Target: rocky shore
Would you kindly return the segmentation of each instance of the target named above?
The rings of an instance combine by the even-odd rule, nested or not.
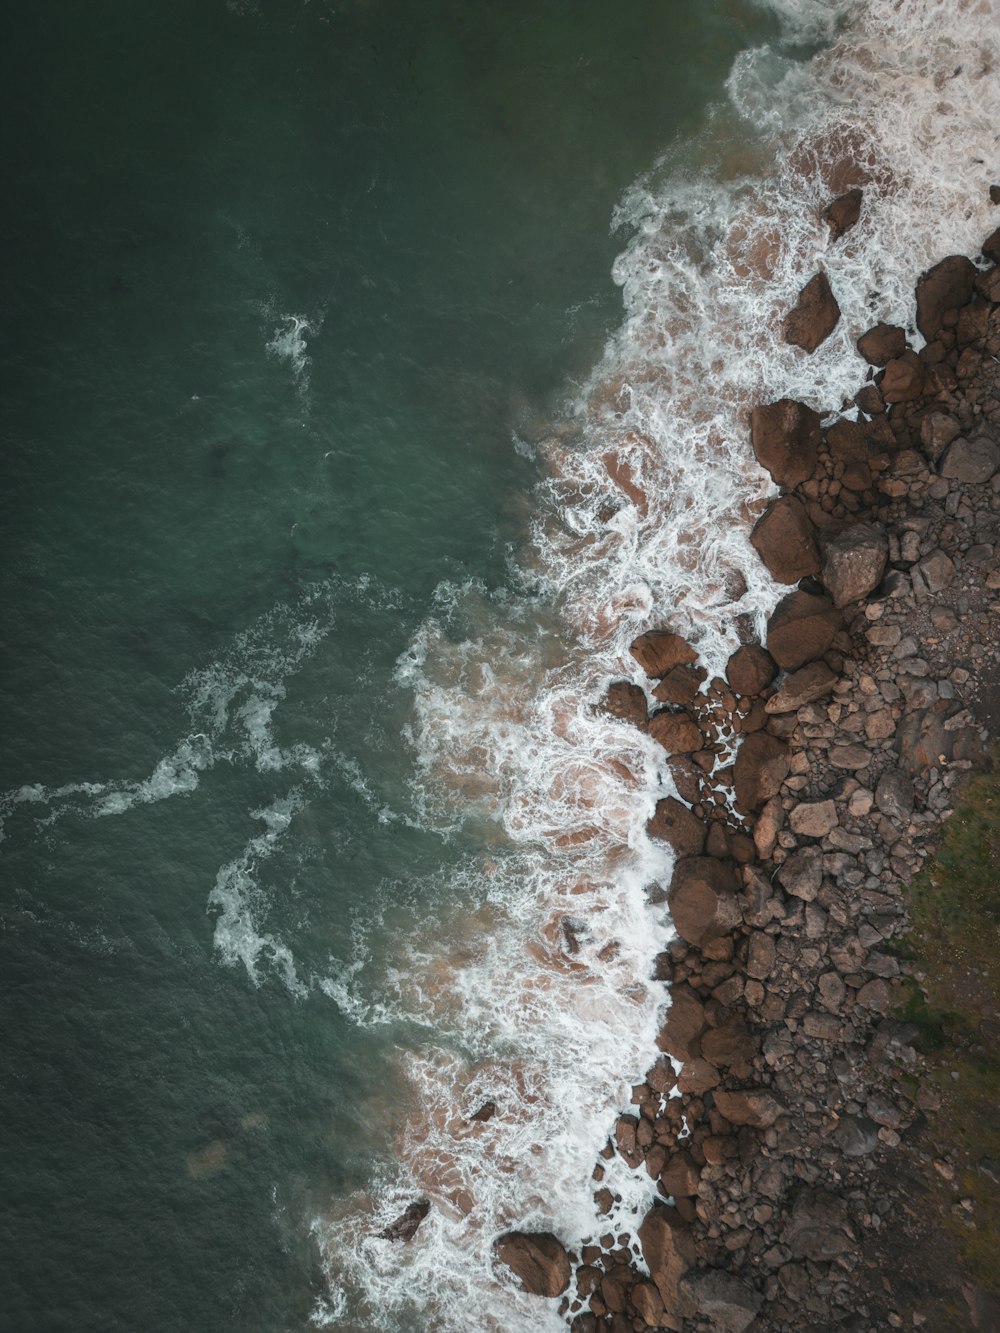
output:
[[[977,257],[947,256],[917,281],[916,324],[926,344],[913,351],[905,329],[882,325],[856,332],[869,379],[831,425],[805,405],[786,400],[756,407],[750,427],[754,451],[781,491],[757,518],[752,543],[775,579],[791,587],[771,617],[764,644],[747,640],[731,657],[725,677],[708,680],[693,648],[667,624],[635,640],[636,678],[613,684],[602,706],[624,723],[642,728],[665,748],[679,797],[660,800],[649,832],[674,847],[678,860],[666,895],[678,937],[656,965],[671,998],[656,1060],[611,1132],[594,1170],[596,1204],[605,1214],[615,1206],[603,1165],[616,1155],[657,1182],[661,1197],[629,1236],[580,1245],[548,1234],[507,1234],[496,1253],[530,1292],[558,1298],[573,1333],[684,1332],[1000,1328],[989,1297],[954,1278],[949,1291],[911,1277],[904,1262],[921,1174],[943,1170],[923,1144],[938,1098],[922,1081],[913,1029],[897,1017],[904,962],[896,946],[908,930],[907,887],[932,848],[965,775],[985,755],[1000,701],[1000,228]],[[841,312],[824,273],[815,275],[785,322],[785,337],[810,354],[837,325]],[[853,190],[827,212],[833,243],[857,221],[864,197]]]

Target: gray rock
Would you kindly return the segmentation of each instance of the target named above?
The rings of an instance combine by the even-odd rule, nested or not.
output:
[[[791,1250],[793,1257],[824,1261],[845,1253],[853,1247],[854,1237],[850,1227],[846,1200],[824,1190],[813,1191],[805,1189],[796,1197],[789,1220],[782,1235],[783,1242]]]
[[[822,852],[817,848],[806,848],[796,852],[785,861],[777,872],[777,878],[789,894],[805,901],[811,901],[816,897],[822,883],[823,871],[823,861]]]
[[[947,554],[938,548],[920,561],[911,571],[913,590],[919,600],[935,595],[951,584],[956,576],[956,570],[953,562]]]
[[[912,780],[899,769],[890,769],[883,774],[879,780],[875,794],[875,802],[881,812],[896,823],[902,825],[907,822],[914,808],[914,788]]]
[[[878,1147],[878,1125],[865,1117],[845,1115],[838,1124],[834,1134],[834,1139],[846,1157],[859,1158],[870,1155]]]
[[[753,1322],[763,1302],[761,1296],[748,1284],[724,1271],[716,1270],[704,1270],[689,1274],[681,1281],[681,1290],[698,1314],[709,1320],[715,1333],[743,1333]]]
[[[981,436],[971,440],[959,436],[948,448],[940,467],[940,474],[944,477],[966,483],[977,484],[987,481],[1000,466],[1000,447],[988,438]]]

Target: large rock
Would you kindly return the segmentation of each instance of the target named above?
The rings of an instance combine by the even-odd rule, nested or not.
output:
[[[682,1305],[679,1290],[680,1281],[696,1261],[696,1252],[689,1226],[673,1207],[655,1205],[646,1215],[638,1230],[638,1236],[650,1278],[655,1285],[669,1317],[679,1312]],[[671,1323],[668,1327],[678,1327],[680,1323]]]
[[[981,436],[971,440],[961,437],[954,440],[948,448],[940,467],[940,473],[944,477],[966,483],[979,484],[988,480],[1000,466],[1000,447],[988,437]]]
[[[736,1091],[717,1089],[712,1093],[716,1108],[732,1125],[763,1129],[771,1127],[786,1111],[784,1104],[768,1088],[753,1088]]]
[[[764,1299],[749,1284],[722,1270],[709,1269],[688,1274],[682,1281],[682,1292],[696,1312],[709,1323],[714,1333],[744,1333],[754,1321]]]
[[[525,1291],[531,1294],[548,1297],[557,1297],[567,1289],[571,1275],[570,1260],[565,1248],[555,1235],[546,1232],[528,1233],[513,1231],[502,1236],[494,1243],[497,1257],[512,1270],[521,1281]]]
[[[801,707],[830,693],[839,678],[823,661],[816,661],[786,676],[778,690],[765,704],[767,714],[780,714],[797,711]]]
[[[668,892],[668,903],[675,928],[683,940],[699,947],[732,931],[742,920],[742,911],[737,898],[738,884],[732,863],[717,858],[697,856],[680,859],[675,867]]]
[[[850,1226],[846,1201],[828,1191],[803,1189],[796,1198],[782,1236],[783,1243],[791,1250],[793,1257],[822,1261],[833,1259],[853,1248],[854,1238]]]
[[[947,311],[964,306],[972,296],[977,270],[968,257],[955,255],[944,259],[921,276],[916,286],[917,326],[927,340],[935,338],[943,326],[943,316]]]
[[[758,644],[745,644],[735,651],[729,659],[726,670],[727,679],[736,693],[745,696],[754,696],[762,693],[771,684],[778,672],[777,664],[768,652]]]
[[[833,200],[828,206],[823,215],[829,227],[832,241],[836,241],[855,225],[859,219],[863,197],[862,189],[854,188]]]
[[[421,1223],[430,1211],[430,1202],[426,1200],[417,1200],[408,1205],[404,1212],[378,1234],[378,1238],[408,1242],[414,1236]]]
[[[822,884],[823,872],[823,859],[821,850],[812,846],[796,851],[783,862],[777,873],[778,880],[790,895],[811,902],[817,895]]]
[[[797,346],[809,353],[813,353],[831,333],[840,319],[840,308],[833,294],[826,274],[822,271],[815,274],[801,290],[796,306],[790,311],[784,322],[784,336],[787,343]]]
[[[822,656],[829,648],[842,623],[841,615],[828,598],[813,595],[798,589],[788,594],[779,602],[768,624],[767,650],[782,669],[792,671]]]
[[[651,630],[637,637],[629,647],[633,656],[648,675],[655,678],[661,677],[676,666],[693,664],[697,659],[698,654],[681,636],[666,630]]]
[[[665,709],[656,712],[650,716],[647,726],[650,736],[664,747],[668,753],[673,755],[690,754],[703,748],[704,740],[699,727],[685,711]]]
[[[647,1327],[655,1329],[661,1326],[665,1313],[663,1302],[653,1281],[642,1279],[632,1287],[630,1297],[632,1305],[641,1320]]]
[[[789,822],[792,832],[803,837],[824,838],[838,825],[839,821],[834,800],[828,799],[823,801],[801,803],[792,809]]]
[[[610,716],[644,729],[647,721],[647,704],[645,695],[641,687],[629,681],[621,680],[610,685],[599,708]]]
[[[913,812],[915,795],[913,781],[899,769],[890,769],[883,773],[879,780],[875,793],[875,803],[881,813],[900,826],[905,825]]]
[[[857,340],[857,348],[866,361],[873,365],[884,367],[890,361],[901,356],[906,349],[906,340],[905,331],[900,327],[880,322]]]
[[[756,523],[751,534],[751,542],[766,567],[776,581],[791,584],[820,570],[820,558],[815,529],[801,501],[796,496],[786,495],[775,500]]]
[[[908,402],[921,396],[925,386],[926,372],[924,364],[914,350],[906,350],[899,356],[889,361],[879,385],[880,392],[886,403]]]
[[[687,984],[677,984],[671,988],[669,1009],[657,1040],[658,1047],[677,1060],[684,1062],[700,1056],[700,1039],[707,1025],[703,1004],[694,991]]]
[[[848,526],[836,537],[825,543],[822,580],[832,597],[835,607],[841,608],[864,597],[878,587],[884,574],[888,557],[888,541],[885,531],[876,525],[861,523]]]
[[[778,738],[765,731],[758,731],[744,737],[737,753],[734,765],[734,786],[737,804],[745,811],[755,811],[778,792],[789,771],[790,757],[788,747]]]
[[[1000,263],[1000,228],[997,228],[987,237],[982,246],[982,254],[994,263]]]
[[[820,416],[805,404],[789,399],[782,399],[774,403],[758,405],[753,410],[751,420],[751,442],[757,460],[769,473],[778,486],[791,489],[812,477],[817,467],[820,444]]]
[[[680,857],[700,855],[705,846],[706,830],[704,823],[683,803],[671,796],[657,801],[654,816],[647,822],[647,831],[651,837],[668,842]]]
[[[752,1061],[758,1050],[758,1042],[741,1018],[735,1016],[718,1027],[709,1029],[703,1034],[701,1042],[702,1057],[716,1068],[725,1069],[745,1065]]]

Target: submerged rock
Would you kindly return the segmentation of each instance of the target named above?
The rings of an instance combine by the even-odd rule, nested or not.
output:
[[[415,1201],[409,1205],[400,1215],[381,1232],[377,1233],[379,1238],[393,1241],[399,1240],[407,1243],[415,1234],[421,1223],[430,1211],[430,1202],[424,1199]]]
[[[863,198],[863,190],[855,187],[832,201],[825,211],[823,216],[830,229],[831,240],[836,241],[855,225],[859,219]]]
[[[797,304],[789,313],[784,323],[784,336],[787,343],[797,346],[809,353],[813,353],[833,331],[839,321],[841,312],[825,273],[821,271],[813,276],[800,292]]]

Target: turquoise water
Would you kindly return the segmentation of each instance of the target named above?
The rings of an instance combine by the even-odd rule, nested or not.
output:
[[[335,998],[364,938],[370,951],[462,886],[489,830],[428,813],[405,737],[412,705],[393,672],[443,582],[503,584],[509,545],[522,537],[537,465],[514,438],[536,439],[594,362],[620,311],[608,270],[623,241],[607,225],[620,194],[666,145],[698,127],[738,50],[768,30],[762,15],[740,2],[519,4],[238,2],[73,5],[42,0],[8,15],[3,76],[5,319],[0,329],[6,474],[3,496],[3,773],[6,825],[0,966],[5,1002],[1,1327],[17,1330],[303,1330],[323,1285],[310,1220],[388,1160],[405,1111],[394,1068],[417,1034],[401,1019],[360,1027]]]

